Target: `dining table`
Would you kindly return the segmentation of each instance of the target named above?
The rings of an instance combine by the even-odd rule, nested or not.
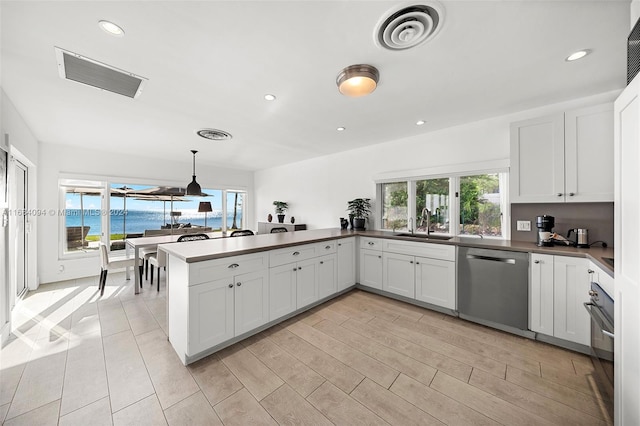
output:
[[[141,277],[138,272],[140,265],[140,249],[157,249],[159,244],[176,243],[181,236],[186,234],[166,234],[168,235],[151,236],[145,237],[127,238],[125,241],[125,251],[126,257],[130,257],[132,250],[134,257],[134,264],[133,269],[135,278],[134,293],[139,294],[142,287],[141,282]],[[205,234],[211,238],[224,238],[223,234],[220,232],[210,232]],[[126,278],[130,280],[131,267],[126,267]]]

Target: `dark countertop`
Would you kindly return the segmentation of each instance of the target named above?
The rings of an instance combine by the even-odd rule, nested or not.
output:
[[[540,247],[531,242],[515,241],[474,237],[455,237],[448,240],[444,240],[397,236],[395,232],[385,231],[357,231],[334,229],[319,229],[303,231],[228,238],[219,238],[207,240],[190,242],[186,244],[163,244],[163,250],[189,263],[228,257],[305,244],[355,236],[359,236],[451,245],[481,248],[578,257],[590,259],[606,272],[613,277],[615,271],[603,258],[614,258],[613,249],[609,248],[593,247],[584,249],[566,246]]]

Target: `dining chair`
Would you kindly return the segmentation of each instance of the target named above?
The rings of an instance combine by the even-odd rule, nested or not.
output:
[[[205,240],[210,238],[207,234],[184,234],[186,235],[182,235],[178,238],[177,242],[185,242],[190,241]]]
[[[270,233],[275,233],[288,232],[288,230],[284,227],[275,227],[270,230]]]
[[[253,231],[249,230],[236,230],[231,232],[230,237],[248,236],[253,235],[254,235]]]
[[[107,276],[109,268],[114,269],[118,269],[123,268],[130,267],[134,266],[134,258],[129,257],[127,258],[114,260],[109,258],[108,249],[106,245],[102,242],[100,242],[101,270],[99,284],[100,295],[103,295],[106,284]],[[140,266],[139,272],[142,277],[142,267]]]
[[[160,292],[160,272],[162,268],[166,268],[166,253],[159,251],[149,257],[149,262],[151,269],[150,275],[151,285],[153,285],[154,273],[154,269],[157,268],[157,291]]]

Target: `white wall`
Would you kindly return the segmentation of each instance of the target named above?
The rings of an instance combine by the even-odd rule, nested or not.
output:
[[[91,149],[84,149],[63,145],[41,143],[39,153],[41,160],[38,183],[39,191],[38,208],[42,210],[60,209],[58,183],[60,177],[74,176],[78,178],[112,180],[133,184],[144,183],[185,187],[191,181],[192,167],[191,158],[186,148],[184,162],[150,159]],[[46,215],[39,217],[39,268],[40,282],[45,283],[99,274],[100,266],[98,257],[73,260],[59,260],[59,217]],[[251,193],[253,186],[253,172],[234,170],[208,166],[197,162],[197,180],[203,188],[244,189]],[[247,214],[248,223],[253,223],[252,208],[248,205]]]
[[[376,190],[374,180],[376,175],[397,171],[411,171],[433,167],[509,159],[509,126],[511,122],[580,107],[613,101],[620,91],[598,95],[458,126],[421,135],[303,161],[256,172],[254,188],[256,196],[255,207],[257,221],[265,221],[268,214],[273,212],[272,201],[277,200],[289,202],[286,222],[292,214],[296,219],[296,223],[306,223],[309,229],[332,227],[339,227],[339,217],[346,217],[347,201],[359,197],[372,199],[375,208]],[[372,220],[368,228],[377,228]]]
[[[632,29],[635,24],[640,17],[640,0],[632,0],[631,4],[630,5],[630,28]]]

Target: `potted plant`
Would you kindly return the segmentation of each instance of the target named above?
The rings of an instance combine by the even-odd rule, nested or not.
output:
[[[353,216],[354,220],[353,227],[356,230],[365,230],[365,221],[368,217],[371,211],[370,199],[366,198],[357,198],[348,202],[348,206],[349,216]]]
[[[274,201],[273,204],[275,206],[275,210],[278,218],[278,222],[280,223],[284,223],[284,216],[285,218],[284,212],[288,209],[288,205],[286,202],[278,201]]]

